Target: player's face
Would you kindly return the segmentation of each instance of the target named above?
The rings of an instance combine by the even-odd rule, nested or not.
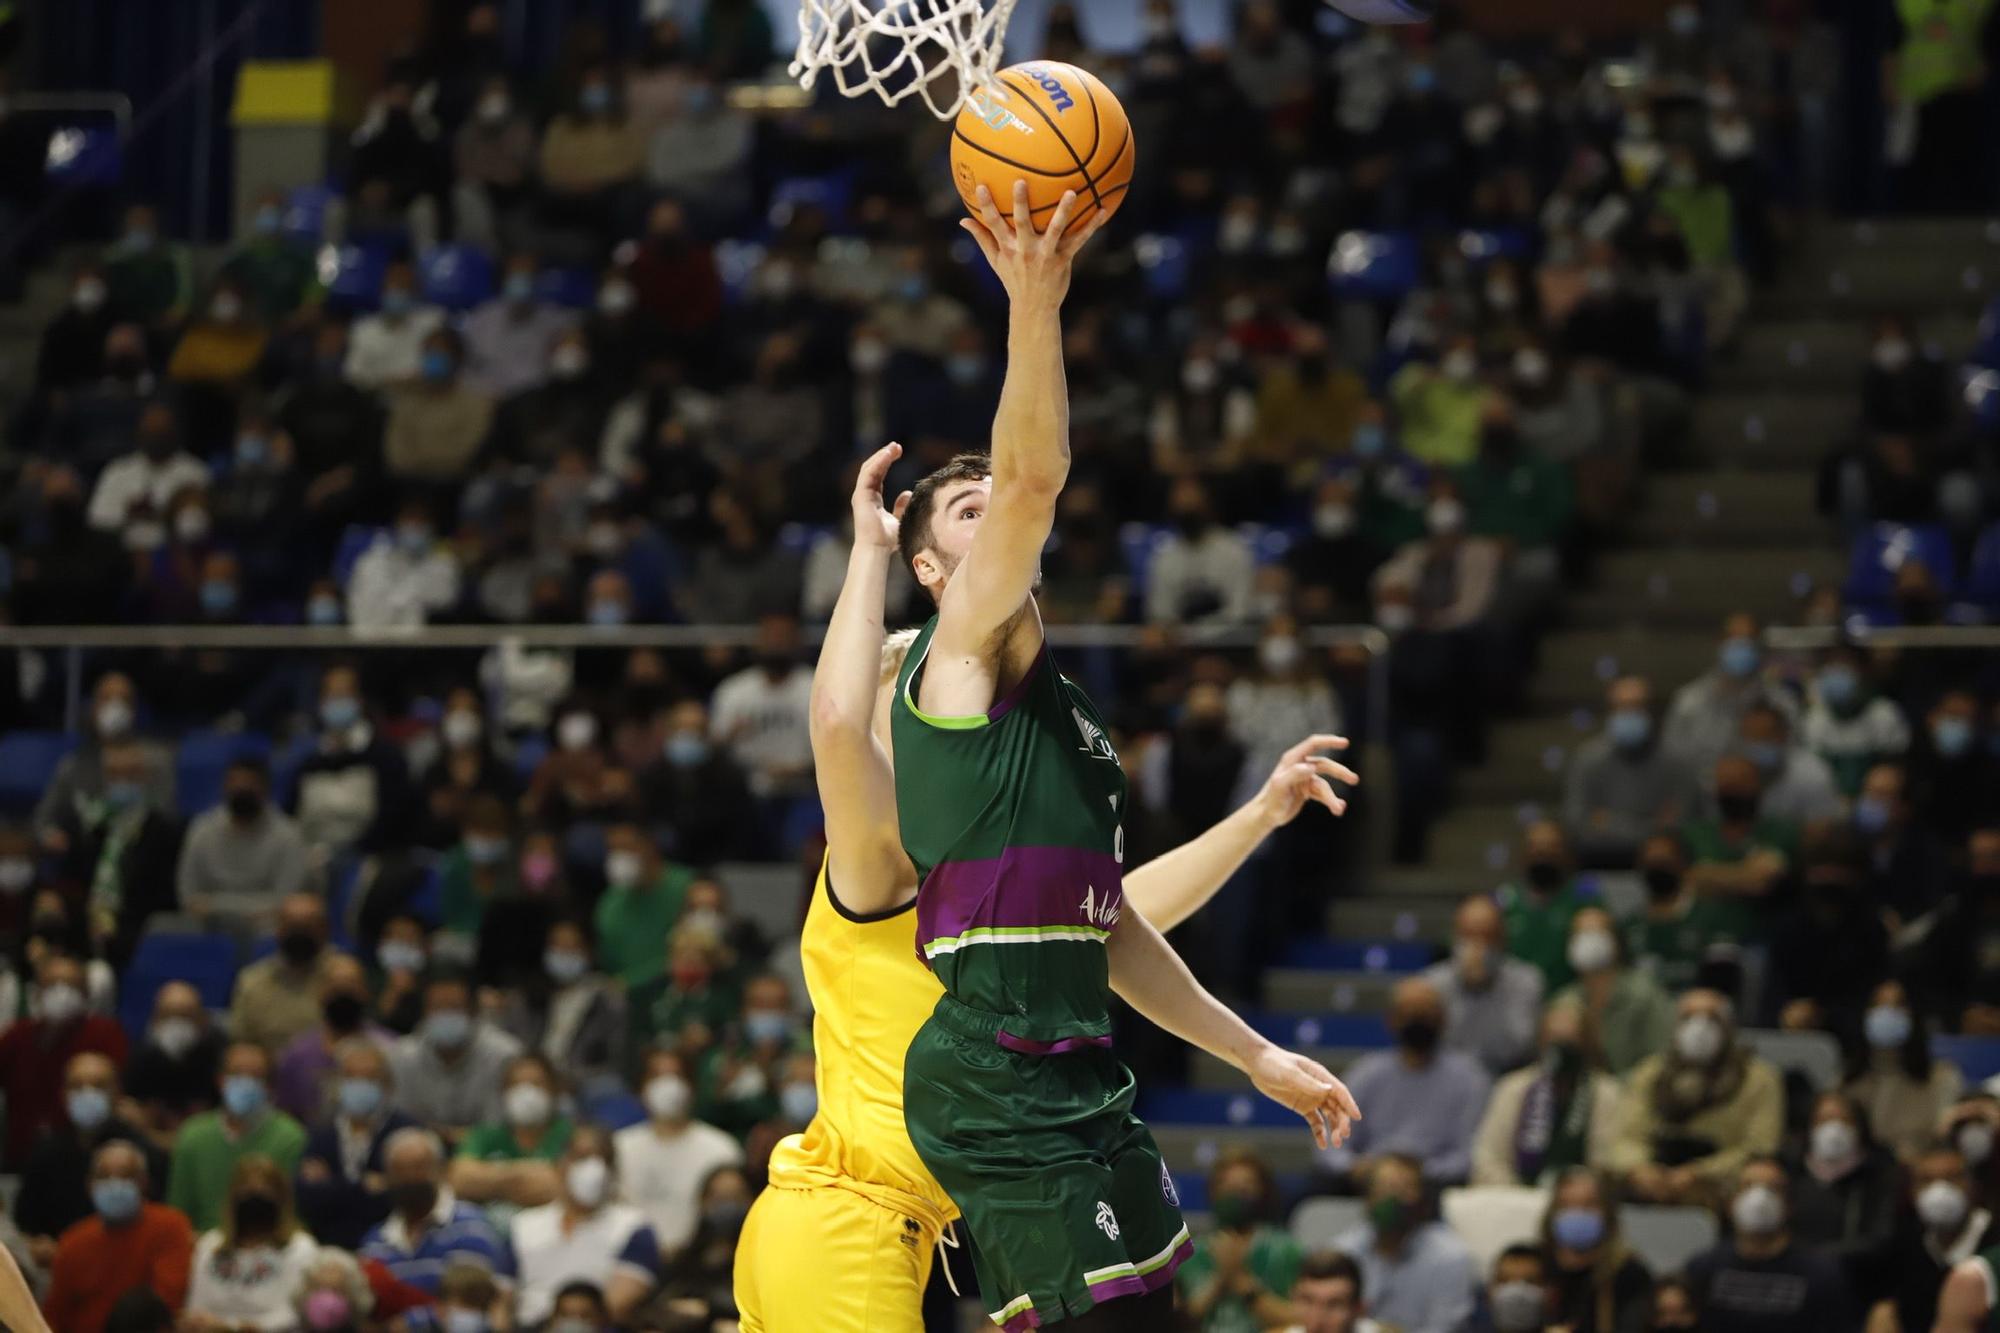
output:
[[[990,503],[992,487],[990,477],[977,480],[955,483],[945,488],[939,505],[933,512],[931,523],[931,542],[927,550],[939,574],[935,582],[920,569],[920,577],[935,595],[940,595],[969,551]],[[1031,591],[1040,592],[1041,574],[1038,568]]]
[[[1291,1299],[1304,1333],[1352,1333],[1359,1312],[1353,1284],[1344,1278],[1313,1280],[1302,1280],[1294,1286]]]

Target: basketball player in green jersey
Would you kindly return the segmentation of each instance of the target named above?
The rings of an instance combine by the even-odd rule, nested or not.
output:
[[[1954,1266],[1944,1281],[1940,1293],[1934,1333],[2000,1333],[2000,1246],[1980,1252]]]
[[[961,458],[918,484],[899,528],[899,549],[939,611],[914,641],[900,675],[891,721],[900,834],[918,875],[917,945],[946,991],[908,1049],[904,1083],[906,1121],[915,1150],[964,1215],[989,1316],[1009,1332],[1063,1322],[1080,1331],[1168,1327],[1173,1272],[1192,1250],[1167,1170],[1148,1131],[1132,1114],[1134,1080],[1109,1051],[1113,989],[1148,1019],[1246,1073],[1260,1091],[1306,1117],[1322,1147],[1342,1140],[1359,1112],[1345,1087],[1318,1063],[1275,1047],[1205,992],[1142,914],[1122,910],[1122,826],[1128,789],[1103,721],[1083,691],[1056,670],[1032,592],[1070,460],[1060,318],[1073,260],[1098,221],[1067,235],[1076,197],[1067,194],[1038,233],[1023,184],[1016,187],[1011,226],[981,189],[981,217],[965,224],[1006,288],[1010,303],[1008,367],[993,431],[992,458]]]

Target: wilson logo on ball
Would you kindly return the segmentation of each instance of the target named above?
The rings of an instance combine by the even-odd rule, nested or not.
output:
[[[1050,97],[1057,112],[1061,114],[1074,106],[1073,98],[1063,83],[1052,74],[1038,66],[1021,66],[1021,72],[1036,82]]]

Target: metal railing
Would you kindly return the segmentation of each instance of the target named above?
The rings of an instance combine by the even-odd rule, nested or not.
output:
[[[1981,651],[2000,650],[2000,626],[1918,626],[1872,627],[1858,626],[1773,626],[1765,629],[1764,638],[1769,647],[1786,651],[1810,651],[1828,648],[1844,642],[1868,648]]]

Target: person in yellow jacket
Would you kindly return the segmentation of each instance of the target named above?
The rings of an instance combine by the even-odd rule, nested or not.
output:
[[[1971,212],[1983,210],[1993,198],[1989,156],[1988,83],[1992,63],[2000,53],[2000,0],[1891,0],[1894,26],[1881,77],[1891,120],[1890,158],[1902,167],[1898,204],[1908,212]]]
[[[813,1008],[818,1108],[805,1130],[780,1142],[769,1163],[769,1185],[750,1210],[737,1251],[733,1282],[744,1333],[918,1333],[933,1252],[957,1210],[920,1161],[903,1124],[903,1055],[942,991],[915,950],[916,874],[901,846],[887,729],[887,702],[913,634],[886,635],[883,608],[902,502],[885,505],[883,482],[902,449],[890,443],[862,465],[852,499],[855,535],[848,572],[829,626],[812,686],[811,739],[829,846],[805,919],[800,953]],[[1125,899],[1164,932],[1203,906],[1267,836],[1316,800],[1338,815],[1346,807],[1329,782],[1355,783],[1356,775],[1321,752],[1347,748],[1344,738],[1315,734],[1286,751],[1257,796],[1200,837],[1125,875]]]

